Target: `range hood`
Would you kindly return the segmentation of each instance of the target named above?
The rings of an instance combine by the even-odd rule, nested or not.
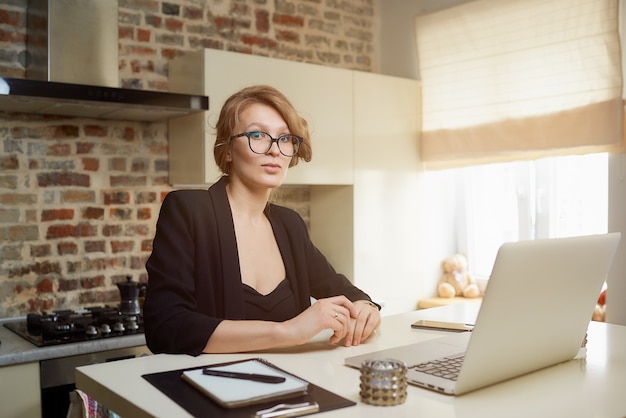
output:
[[[208,110],[209,104],[206,96],[123,88],[119,88],[118,51],[118,0],[28,0],[27,11],[27,55],[26,78],[0,78],[0,111],[110,119],[151,121],[165,120],[170,118]]]
[[[165,92],[105,87],[37,80],[13,78],[0,78],[0,110],[4,111],[94,118],[153,122],[208,110],[210,101],[207,96],[200,96]]]

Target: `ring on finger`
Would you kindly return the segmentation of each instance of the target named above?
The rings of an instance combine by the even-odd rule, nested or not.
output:
[[[336,320],[338,318],[339,314],[336,312],[335,311],[333,316]]]

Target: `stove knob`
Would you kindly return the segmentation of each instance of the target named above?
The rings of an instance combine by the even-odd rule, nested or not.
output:
[[[127,324],[126,328],[129,330],[134,331],[138,330],[139,326],[135,318],[134,320],[130,320]]]
[[[120,333],[125,331],[125,327],[124,326],[121,322],[118,322],[113,325],[113,330],[116,332],[120,332]]]
[[[107,324],[102,324],[100,328],[101,332],[103,335],[107,335],[111,333],[111,327]]]
[[[97,334],[97,330],[95,326],[91,325],[89,325],[88,327],[87,325],[86,332],[87,336],[92,337],[96,336]]]

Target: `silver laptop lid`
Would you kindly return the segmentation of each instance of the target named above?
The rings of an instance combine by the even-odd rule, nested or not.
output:
[[[544,240],[525,241],[505,244],[500,248],[467,351],[461,374],[457,382],[456,394],[462,393],[570,359],[575,357],[585,336],[586,330],[602,286],[607,276],[620,239],[620,233]]]

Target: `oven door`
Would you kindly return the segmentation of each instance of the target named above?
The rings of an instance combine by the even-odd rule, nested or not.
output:
[[[82,366],[150,355],[149,350],[144,346],[139,346],[78,355],[40,361],[42,418],[65,418],[67,414],[69,406],[69,395],[75,388],[75,368]]]

